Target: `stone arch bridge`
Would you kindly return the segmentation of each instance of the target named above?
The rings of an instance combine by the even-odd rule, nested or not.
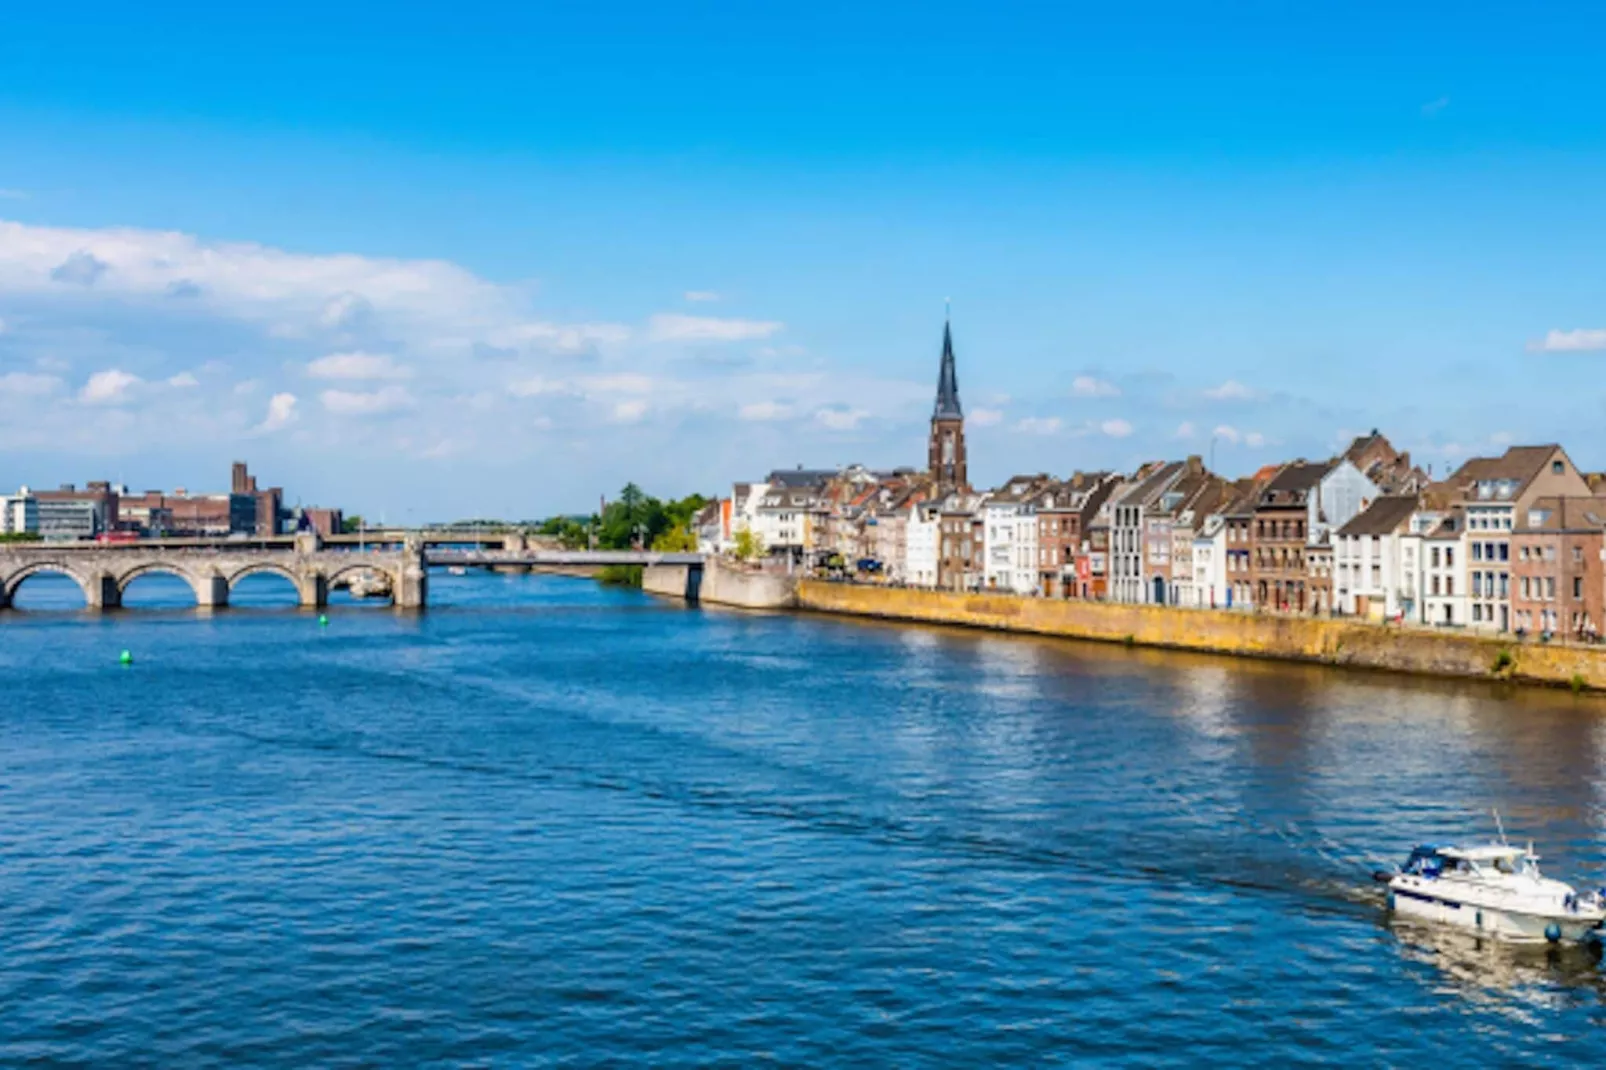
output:
[[[295,586],[302,607],[326,606],[330,587],[361,572],[382,573],[388,580],[396,608],[423,609],[427,594],[427,572],[421,544],[411,540],[396,546],[374,549],[330,549],[314,535],[299,535],[294,538],[239,545],[197,541],[193,544],[22,544],[0,547],[0,609],[9,607],[18,586],[31,576],[44,572],[62,573],[81,585],[88,608],[102,610],[120,607],[124,591],[135,578],[152,572],[174,574],[190,584],[199,607],[213,608],[227,606],[232,586],[247,575],[267,573],[283,576]]]

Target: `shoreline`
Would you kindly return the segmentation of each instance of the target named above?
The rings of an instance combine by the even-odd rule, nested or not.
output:
[[[1153,606],[1049,600],[997,594],[971,594],[851,585],[804,579],[797,584],[793,609],[882,620],[945,625],[1160,649],[1388,671],[1422,676],[1507,682],[1599,693],[1606,692],[1606,648],[1518,643],[1508,638],[1390,629],[1381,625],[1338,619],[1271,616]]]

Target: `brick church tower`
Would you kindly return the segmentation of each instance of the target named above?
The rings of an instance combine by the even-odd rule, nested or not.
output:
[[[929,472],[942,492],[969,490],[962,409],[959,398],[950,324],[945,320],[941,365],[929,441]]]

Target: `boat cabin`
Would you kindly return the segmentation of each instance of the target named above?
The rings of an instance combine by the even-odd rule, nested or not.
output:
[[[1531,850],[1507,845],[1491,845],[1464,849],[1450,846],[1422,845],[1414,848],[1404,868],[1404,873],[1430,878],[1451,874],[1470,876],[1487,876],[1495,874],[1513,875],[1520,874],[1538,876],[1537,857]]]

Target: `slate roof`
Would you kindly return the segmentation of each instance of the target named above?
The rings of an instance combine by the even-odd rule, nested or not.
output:
[[[1419,499],[1413,495],[1382,496],[1337,531],[1338,536],[1386,535],[1398,531],[1419,508]]]
[[[959,398],[950,324],[945,319],[941,364],[935,404],[933,414],[933,420],[949,419],[961,420],[963,416]]]

